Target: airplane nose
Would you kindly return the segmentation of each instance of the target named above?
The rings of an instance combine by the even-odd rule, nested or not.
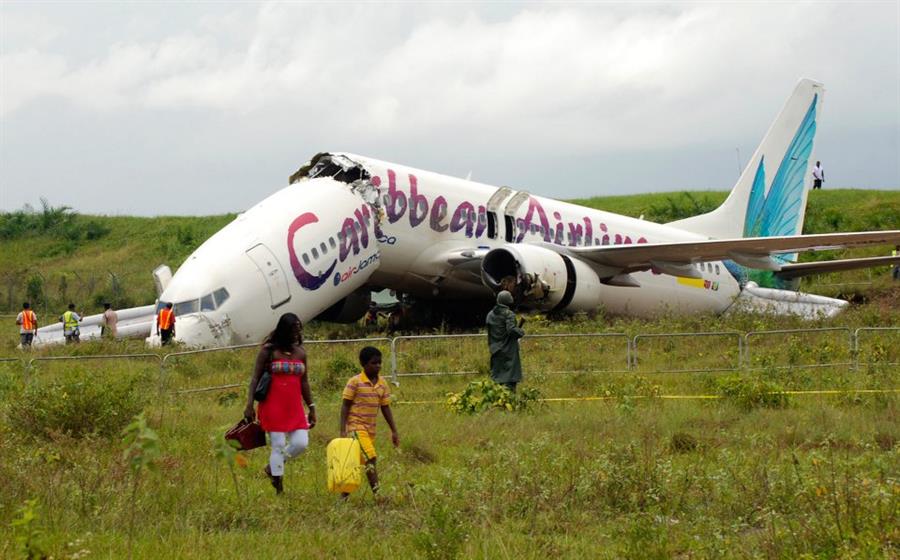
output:
[[[228,346],[231,342],[231,329],[227,320],[215,322],[203,312],[182,317],[177,320],[175,330],[175,340],[189,347],[204,348]]]

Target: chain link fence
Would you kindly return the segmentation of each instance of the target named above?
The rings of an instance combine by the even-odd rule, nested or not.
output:
[[[668,373],[729,371],[735,371],[741,368],[743,349],[743,337],[741,333],[734,331],[716,332],[638,334],[633,337],[632,369],[639,372]],[[665,367],[658,367],[658,363],[663,363]]]
[[[853,367],[854,336],[850,329],[845,327],[811,329],[794,329],[748,332],[745,338],[746,348],[744,367],[750,369],[776,368],[780,369],[795,368],[813,368],[837,366]],[[765,347],[765,352],[760,350]]]
[[[870,327],[851,330],[845,327],[752,331],[744,335],[736,331],[689,333],[639,333],[630,338],[624,333],[552,334],[529,335],[521,340],[523,368],[526,372],[553,374],[585,373],[658,372],[663,373],[731,371],[770,368],[814,368],[832,366],[855,368],[871,365],[900,365],[900,327]],[[402,377],[489,375],[490,357],[485,333],[474,334],[405,336],[400,337],[330,340],[310,340],[303,342],[310,353],[309,366],[314,380],[336,387],[361,370],[356,356],[362,345],[379,347],[385,358],[385,374],[398,386]],[[259,344],[246,344],[231,347],[173,352],[166,354],[148,353],[62,356],[58,355],[0,357],[0,363],[9,371],[20,368],[25,376],[53,377],[75,367],[92,375],[105,375],[109,361],[126,360],[159,376],[160,391],[181,394],[242,387],[246,385],[259,351]],[[552,354],[554,361],[545,359]]]

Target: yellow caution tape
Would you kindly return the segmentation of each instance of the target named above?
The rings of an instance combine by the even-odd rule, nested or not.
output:
[[[552,397],[537,399],[542,402],[570,402],[611,400],[622,398],[642,399],[649,398],[676,400],[712,400],[726,398],[720,395],[659,395],[655,396],[637,395],[629,396],[597,396],[575,397]],[[877,394],[900,393],[900,389],[853,389],[849,390],[790,390],[773,392],[769,394],[808,395],[828,395],[851,394]],[[410,400],[406,401],[396,401],[392,404],[441,404],[447,402],[444,400]]]

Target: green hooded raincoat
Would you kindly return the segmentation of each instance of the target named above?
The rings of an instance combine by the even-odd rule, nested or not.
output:
[[[519,383],[522,378],[522,372],[518,340],[525,335],[524,330],[516,325],[516,317],[513,311],[506,305],[498,303],[488,314],[486,320],[489,348],[491,355],[491,378],[498,383]]]

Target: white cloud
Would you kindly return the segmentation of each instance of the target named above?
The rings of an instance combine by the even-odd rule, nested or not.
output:
[[[492,150],[527,160],[546,155],[655,152],[721,144],[730,149],[748,135],[758,140],[799,77],[814,77],[827,83],[825,123],[835,129],[900,124],[897,6],[886,4],[765,3],[679,4],[672,6],[549,5],[431,6],[355,4],[253,3],[195,6],[183,14],[136,4],[113,17],[106,5],[65,15],[18,10],[11,20],[5,12],[0,60],[0,123],[27,114],[30,104],[50,103],[103,117],[130,116],[151,136],[162,114],[197,119],[190,153],[215,159],[226,137],[257,140],[244,151],[250,166],[263,151],[305,148],[304,139],[333,142],[335,146],[390,146],[392,152],[421,152],[426,145],[435,153]]]

